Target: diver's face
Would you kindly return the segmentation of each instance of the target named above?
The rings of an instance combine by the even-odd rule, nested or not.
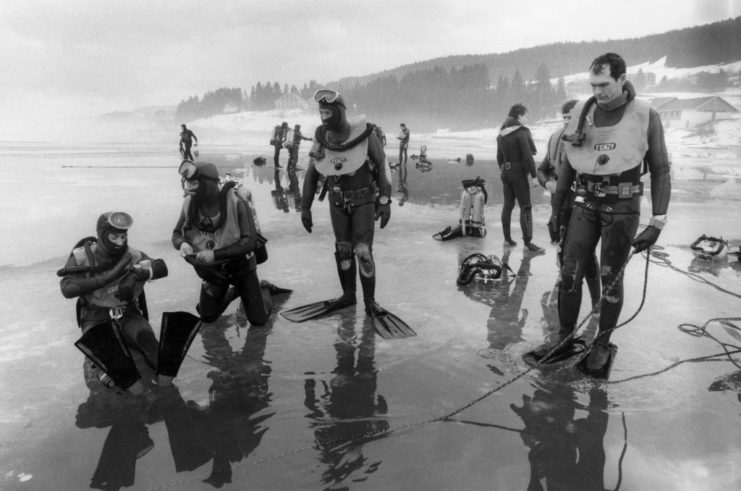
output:
[[[127,232],[120,233],[114,232],[109,232],[107,236],[109,242],[115,246],[120,248],[125,246],[127,242]]]
[[[328,120],[331,119],[334,113],[332,109],[326,108],[320,108],[319,110],[319,114],[321,119],[323,123]]]
[[[623,89],[626,79],[626,74],[620,75],[616,81],[610,74],[610,70],[609,65],[603,65],[599,73],[589,72],[589,81],[593,94],[599,104],[606,104],[614,100],[622,94]]]

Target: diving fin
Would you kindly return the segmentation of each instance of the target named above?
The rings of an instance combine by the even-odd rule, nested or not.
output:
[[[546,343],[523,355],[523,360],[530,365],[575,365],[581,361],[585,355],[587,348],[586,342],[580,338],[575,338],[565,341],[563,340],[556,344]]]
[[[354,295],[350,296],[349,294],[334,299],[326,300],[312,303],[286,310],[281,312],[281,315],[288,320],[297,323],[320,317],[329,313],[335,310],[341,309],[356,304],[356,300]]]
[[[182,363],[194,338],[203,323],[199,317],[187,312],[177,311],[179,312],[163,312],[162,316],[159,345],[158,364],[158,382],[160,386],[167,386],[177,374]]]
[[[433,239],[440,241],[446,241],[454,239],[462,236],[462,228],[460,224],[454,228],[450,226],[447,227],[443,230],[433,235]]]
[[[140,375],[128,349],[116,333],[116,328],[110,321],[90,327],[75,344],[78,349],[113,380],[117,386],[134,394],[142,393],[143,388],[139,381]]]
[[[260,285],[261,289],[265,289],[269,292],[271,296],[275,296],[294,292],[292,291],[294,290],[283,288],[273,284],[266,280],[261,280]]]
[[[371,318],[375,331],[384,339],[396,339],[416,336],[416,332],[404,321],[394,314],[379,306],[376,302],[371,300],[366,307],[366,312]]]
[[[605,342],[601,341],[597,341],[588,349],[579,362],[576,367],[585,374],[598,379],[607,379],[610,374],[618,348],[615,344]]]

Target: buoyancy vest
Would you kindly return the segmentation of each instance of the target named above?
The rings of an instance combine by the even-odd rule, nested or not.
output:
[[[357,171],[368,159],[368,140],[366,136],[362,141],[348,149],[344,150],[332,150],[327,147],[323,147],[323,156],[319,157],[314,156],[314,161],[317,171],[323,175],[327,176],[331,175],[336,176],[351,174]],[[351,141],[363,135],[368,129],[365,119],[361,117],[351,122],[351,131],[349,136],[346,141]]]
[[[200,229],[197,223],[191,223],[189,216],[191,203],[191,197],[187,196],[184,200],[182,209],[186,220],[182,230],[182,234],[185,239],[193,248],[196,253],[205,250],[211,250],[218,249],[232,245],[241,239],[242,233],[240,226],[238,214],[238,205],[240,198],[237,196],[236,191],[227,193],[225,207],[221,212],[226,214],[221,225],[212,231]]]
[[[127,275],[121,275],[119,278],[89,293],[82,296],[83,300],[93,305],[101,307],[117,307],[127,305],[129,302],[119,299],[115,295],[118,291],[120,282]],[[85,246],[74,248],[72,252],[77,266],[87,267],[91,266],[90,258]],[[128,254],[130,254],[130,267],[138,263],[142,260],[142,253],[135,249],[128,247]],[[132,298],[138,298],[143,290],[144,281],[135,283],[135,290]],[[89,245],[90,254],[94,255],[98,244],[93,243]]]
[[[564,145],[562,142],[561,138],[565,131],[565,127],[559,131],[552,134],[549,138],[547,152],[549,162],[554,169],[559,169],[564,149]]]
[[[592,105],[586,116],[586,120],[583,129],[585,137],[578,147],[565,142],[564,149],[571,165],[578,173],[594,175],[609,175],[618,174],[634,168],[641,164],[648,149],[648,130],[650,105],[646,102],[638,99],[634,99],[627,103],[623,116],[619,123],[613,126],[595,127],[593,118],[596,105]],[[575,134],[580,118],[572,118],[566,129],[567,134]],[[586,101],[580,101],[572,110],[572,114],[581,114]]]

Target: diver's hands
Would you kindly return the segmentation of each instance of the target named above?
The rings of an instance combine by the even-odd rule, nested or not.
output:
[[[545,183],[545,187],[551,194],[555,194],[557,186],[557,181],[554,179],[550,179]]]
[[[311,210],[304,208],[301,213],[301,219],[303,226],[307,231],[308,233],[312,232],[313,223]]]
[[[635,253],[641,252],[649,248],[655,244],[660,234],[660,229],[649,225],[633,240],[632,245],[635,249]]]
[[[213,250],[205,250],[198,252],[196,255],[196,259],[201,262],[209,263],[213,263],[215,260],[215,255]]]
[[[181,256],[185,257],[189,255],[193,255],[194,253],[193,247],[188,243],[187,242],[183,242],[180,247],[179,251]]]
[[[391,210],[390,203],[385,204],[377,204],[375,214],[375,220],[381,219],[380,228],[383,229],[387,224],[390,218],[391,214]]]
[[[105,285],[119,278],[128,271],[131,259],[131,254],[127,250],[121,257],[117,263],[110,269],[102,273],[98,277],[98,284],[101,286]]]

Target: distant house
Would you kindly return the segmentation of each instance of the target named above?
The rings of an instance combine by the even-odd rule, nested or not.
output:
[[[275,109],[300,109],[307,110],[311,108],[310,103],[297,94],[292,92],[290,92],[283,95],[274,101],[274,105]]]
[[[681,99],[674,97],[657,98],[651,101],[652,107],[659,112],[665,128],[688,128],[712,121],[731,118],[733,114],[740,112],[735,107],[720,97],[716,96],[709,96],[689,99]]]

